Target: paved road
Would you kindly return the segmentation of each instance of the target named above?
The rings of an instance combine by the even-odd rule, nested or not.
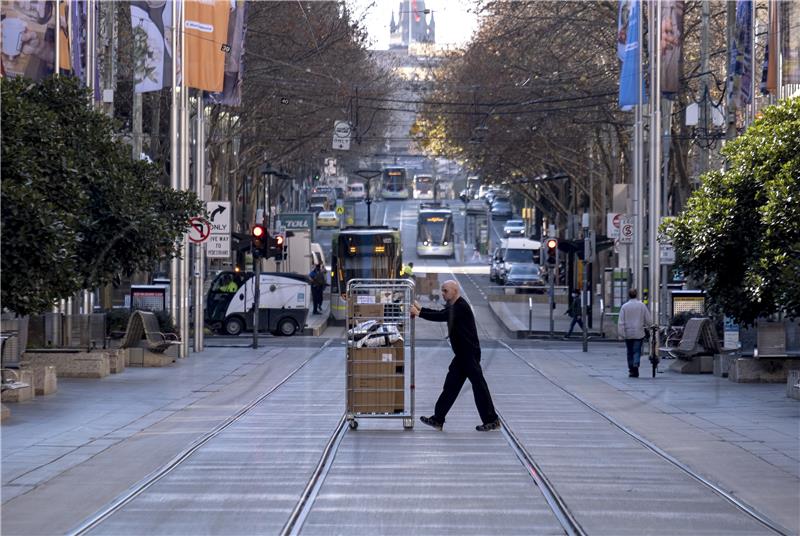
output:
[[[232,534],[279,533],[294,509],[342,415],[344,404],[344,352],[341,327],[329,327],[321,337],[264,338],[262,348],[214,347],[162,369],[134,369],[100,380],[60,379],[58,393],[14,406],[12,419],[2,425],[2,534],[23,535],[66,533],[194,444],[198,449],[91,532],[101,534]],[[715,484],[791,534],[800,533],[800,405],[784,395],[784,385],[734,384],[722,378],[661,373],[657,378],[627,379],[622,344],[591,344],[587,354],[574,342],[507,339],[485,301],[486,283],[473,267],[443,260],[419,260],[419,267],[458,279],[474,308],[482,340],[484,369],[498,409],[508,426],[553,485],[587,534],[775,534],[681,468]],[[406,432],[396,420],[362,420],[357,431],[345,430],[300,527],[302,533],[435,534],[560,534],[563,530],[504,434],[473,431],[479,420],[467,384],[441,433],[420,425]],[[442,324],[417,320],[416,414],[431,414],[451,356]],[[402,226],[406,252],[413,203],[386,202],[381,217]]]

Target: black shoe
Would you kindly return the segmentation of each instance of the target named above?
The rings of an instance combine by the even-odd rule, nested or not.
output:
[[[438,430],[442,430],[444,424],[440,422],[432,416],[430,417],[421,416],[420,419],[421,422]]]
[[[636,367],[633,370],[633,377],[638,378],[639,376],[639,369],[640,368]]]
[[[634,375],[634,373],[633,369],[629,369],[629,378],[633,378],[637,376]]]
[[[501,425],[499,419],[492,422],[486,423],[476,426],[476,431],[491,431],[500,429]]]

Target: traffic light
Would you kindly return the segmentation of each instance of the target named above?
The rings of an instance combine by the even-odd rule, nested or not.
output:
[[[268,238],[268,244],[267,257],[270,258],[283,259],[284,254],[285,238],[283,234],[278,234]]]
[[[251,251],[254,257],[266,256],[267,250],[268,238],[265,227],[259,224],[255,224],[251,229]]]
[[[558,240],[555,238],[548,238],[545,243],[547,259],[547,263],[551,265],[556,265],[557,261]]]

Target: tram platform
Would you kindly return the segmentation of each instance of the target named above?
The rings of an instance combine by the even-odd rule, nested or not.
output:
[[[509,441],[509,431],[546,477],[587,534],[772,534],[776,533],[705,486],[693,473],[719,486],[792,535],[800,531],[796,505],[800,499],[799,406],[784,396],[782,385],[736,384],[713,377],[696,377],[665,372],[656,378],[627,379],[622,345],[606,344],[582,354],[579,344],[531,341],[485,341],[482,364],[496,405],[508,430],[481,434],[468,383],[440,433],[419,423],[407,432],[397,420],[362,420],[358,430],[338,430],[344,407],[344,348],[339,338],[270,339],[263,348],[210,348],[164,369],[133,369],[99,380],[64,379],[57,394],[15,406],[11,419],[2,424],[2,534],[59,534],[83,527],[93,534],[276,534],[286,530],[289,519],[299,534],[432,534],[557,534],[565,531]],[[444,341],[418,339],[416,363],[416,415],[430,415],[452,354]],[[96,525],[85,525],[116,498],[127,497],[136,494]],[[327,444],[332,446],[331,464],[320,473],[318,487],[309,484]],[[653,451],[662,450],[688,472]]]

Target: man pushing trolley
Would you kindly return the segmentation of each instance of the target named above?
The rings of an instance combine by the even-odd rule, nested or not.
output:
[[[470,305],[460,294],[458,282],[449,279],[440,286],[445,306],[442,310],[423,308],[416,300],[411,308],[411,316],[438,322],[448,322],[448,336],[454,356],[447,373],[442,392],[435,405],[434,414],[429,417],[421,416],[420,421],[441,431],[444,424],[446,416],[454,403],[464,383],[468,378],[472,386],[476,406],[482,421],[475,429],[479,431],[488,431],[500,429],[500,422],[494,408],[490,393],[480,365],[481,351],[473,312]]]

